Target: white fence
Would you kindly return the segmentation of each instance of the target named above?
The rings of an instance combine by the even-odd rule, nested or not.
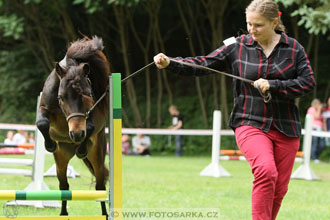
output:
[[[213,134],[213,130],[211,129],[182,129],[178,130],[160,129],[151,129],[131,128],[123,128],[122,131],[123,134],[131,134],[131,135],[139,133],[141,134],[154,135],[172,135],[203,136],[212,136]],[[18,130],[35,131],[36,129],[36,125],[14,124],[0,123],[0,130]],[[318,131],[312,131],[312,136],[325,137],[329,137],[330,139],[330,132]],[[233,136],[234,132],[231,130],[225,129],[227,130],[221,130],[220,132],[222,136]],[[304,136],[305,132],[305,129],[302,129],[302,133]],[[108,132],[108,128],[106,128],[106,132]]]
[[[221,130],[220,126],[221,122],[221,113],[216,113],[220,111],[215,111],[214,113],[213,130],[209,129],[182,129],[178,130],[160,129],[151,129],[129,128],[122,128],[122,134],[131,134],[160,135],[181,135],[204,136],[212,136],[212,159],[211,164],[204,169],[200,174],[202,176],[214,176],[212,177],[231,176],[220,164],[220,141],[221,136],[233,136],[234,132],[231,130]],[[330,132],[318,131],[312,131],[311,126],[310,118],[306,117],[305,129],[302,130],[302,134],[304,135],[304,142],[303,149],[304,153],[303,164],[293,173],[292,178],[295,178],[309,180],[314,180],[318,179],[312,170],[309,165],[310,160],[311,142],[311,136],[325,137],[330,138]],[[19,129],[24,130],[35,131],[37,126],[33,125],[9,124],[0,123],[0,129],[9,130],[17,130]],[[105,130],[108,132],[108,129]]]

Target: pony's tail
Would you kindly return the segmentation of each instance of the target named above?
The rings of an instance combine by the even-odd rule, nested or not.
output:
[[[89,158],[85,158],[84,160],[83,158],[83,161],[91,173],[94,175],[94,171],[93,167],[91,163],[88,159]]]
[[[67,58],[69,58],[77,60],[86,60],[93,55],[98,52],[103,50],[104,47],[102,38],[100,38],[96,36],[95,36],[91,39],[84,37],[83,39],[73,42],[69,47],[67,51]]]

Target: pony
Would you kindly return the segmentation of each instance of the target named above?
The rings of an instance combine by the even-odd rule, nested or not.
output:
[[[106,142],[105,125],[109,110],[108,99],[108,77],[111,73],[108,61],[103,52],[103,42],[101,38],[95,36],[91,39],[85,36],[84,38],[71,43],[68,48],[65,56],[63,60],[55,64],[55,67],[49,75],[44,84],[37,114],[36,125],[44,137],[46,150],[52,153],[55,160],[57,175],[60,190],[68,190],[69,186],[66,174],[69,161],[75,155],[82,160],[95,177],[96,181],[95,190],[106,190],[105,186],[109,172],[105,166],[106,146]],[[61,211],[60,215],[68,215],[67,208],[67,201],[62,201]],[[102,215],[107,215],[106,205],[102,200],[101,205]]]

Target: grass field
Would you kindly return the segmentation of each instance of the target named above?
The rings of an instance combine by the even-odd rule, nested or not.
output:
[[[210,163],[210,157],[184,157],[180,158],[165,156],[153,156],[149,157],[123,157],[123,210],[135,210],[172,212],[178,210],[189,212],[196,210],[205,210],[218,211],[218,217],[209,219],[240,220],[251,219],[250,208],[250,197],[253,177],[246,161],[221,161],[222,166],[233,176],[220,178],[204,177],[198,177],[199,172]],[[278,216],[277,220],[330,220],[330,163],[324,163],[320,164],[311,164],[313,170],[321,180],[317,181],[291,180],[288,193],[283,202],[282,207]],[[94,189],[93,180],[82,162],[75,158],[70,162],[82,177],[68,180],[72,190],[85,189]],[[98,203],[93,201],[69,201],[69,215],[98,215],[101,211]],[[0,175],[0,189],[12,189],[21,190],[25,188],[32,179],[28,177],[5,175]],[[58,215],[60,211],[58,208],[51,208],[37,209],[30,207],[18,207],[19,216],[33,215],[46,216]],[[45,181],[51,189],[58,189],[58,180],[53,177],[46,177]],[[52,155],[47,155],[45,168],[48,169],[53,163]],[[30,158],[33,156],[15,156],[21,158]],[[185,217],[179,219],[202,219]],[[127,219],[144,219],[142,218],[123,218]],[[153,219],[175,219],[173,218],[160,218]],[[0,200],[2,206],[6,203]],[[296,163],[295,170],[300,164]]]

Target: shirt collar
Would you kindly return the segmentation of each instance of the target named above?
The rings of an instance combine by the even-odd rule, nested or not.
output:
[[[280,37],[279,43],[281,43],[289,45],[288,41],[288,37],[284,32],[281,31],[276,33],[282,34],[281,35],[281,39]],[[249,33],[247,36],[247,41],[245,43],[246,45],[251,46],[256,46],[257,44],[257,42],[253,40],[252,36]]]

